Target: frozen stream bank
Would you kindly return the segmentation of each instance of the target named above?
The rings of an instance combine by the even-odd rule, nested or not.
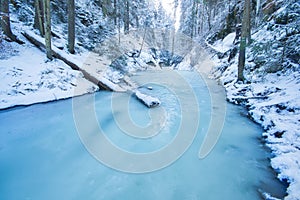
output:
[[[186,80],[193,90],[198,103],[199,115],[198,129],[196,136],[188,150],[176,161],[167,167],[150,173],[133,174],[116,171],[100,163],[89,153],[81,142],[75,126],[71,99],[49,103],[16,108],[0,111],[0,125],[1,129],[0,138],[0,199],[6,200],[15,199],[118,199],[171,199],[213,199],[228,199],[235,200],[246,199],[253,200],[262,198],[261,193],[267,192],[276,197],[281,198],[285,195],[285,187],[277,181],[276,176],[271,169],[268,159],[270,155],[268,151],[260,142],[261,128],[242,115],[245,111],[241,108],[227,103],[227,110],[222,133],[216,145],[207,157],[199,160],[198,153],[202,142],[209,127],[211,116],[211,104],[209,92],[204,82],[195,72],[179,72]],[[122,105],[129,94],[115,94],[107,92],[99,92],[95,94],[74,98],[81,109],[86,109],[90,106],[95,108],[97,119],[106,137],[118,147],[130,152],[144,153],[156,151],[169,144],[175,137],[184,111],[180,111],[180,106],[190,109],[195,107],[187,102],[180,102],[172,90],[150,82],[143,89],[162,100],[161,108],[151,110],[153,116],[163,108],[166,116],[159,125],[163,125],[158,134],[148,138],[140,139],[123,133],[114,121],[113,113],[121,119],[125,117],[125,105],[112,109],[112,105]],[[134,98],[129,98],[130,117],[132,121],[141,127],[147,126],[150,122],[147,108]],[[142,73],[137,76],[136,80],[146,79],[151,80],[157,74],[146,71],[147,77]],[[191,95],[184,90],[180,90],[179,96],[185,97]],[[94,100],[94,105],[85,104],[90,99]],[[82,117],[83,122],[91,120]],[[192,126],[196,121],[188,121]],[[179,83],[172,87],[181,87]],[[156,130],[157,126],[150,126]]]

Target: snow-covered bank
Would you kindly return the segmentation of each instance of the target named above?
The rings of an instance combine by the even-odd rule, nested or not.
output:
[[[256,122],[262,125],[265,131],[263,134],[267,145],[271,148],[274,156],[271,160],[272,167],[279,173],[278,178],[283,181],[286,181],[290,184],[287,191],[288,195],[286,199],[300,199],[300,173],[299,175],[300,167],[300,120],[300,98],[299,94],[300,90],[300,76],[299,72],[288,72],[285,74],[270,74],[266,75],[263,81],[249,84],[236,83],[233,74],[237,74],[236,65],[230,65],[220,79],[222,83],[225,87],[227,92],[227,99],[231,102],[239,104],[242,103],[248,108],[250,117]]]
[[[61,99],[63,99],[88,93],[95,92],[98,88],[97,86],[83,78],[83,74],[81,72],[72,70],[71,68],[61,61],[56,59],[48,63],[45,58],[45,54],[31,44],[19,45],[15,43],[9,43],[3,40],[0,44],[0,72],[1,76],[0,91],[0,109],[2,109],[18,105],[27,105],[40,102],[46,102]]]
[[[235,32],[228,34],[222,41],[221,39],[215,42],[214,43],[213,45],[209,44],[206,40],[206,45],[207,45],[216,51],[222,53],[224,53],[230,50],[233,46],[234,41],[236,36],[236,33]]]
[[[278,10],[270,21],[257,29],[252,36],[253,41],[247,50],[247,60],[245,68],[245,75],[247,83],[236,82],[237,76],[238,55],[234,56],[230,59],[230,53],[234,52],[234,49],[228,51],[222,59],[216,59],[217,65],[213,72],[214,77],[217,78],[226,89],[227,93],[227,99],[231,102],[245,105],[248,109],[250,118],[262,125],[265,131],[262,136],[265,140],[267,146],[271,148],[272,152],[271,165],[278,173],[278,178],[283,181],[289,183],[285,199],[292,200],[296,200],[300,199],[300,122],[300,81],[299,48],[299,42],[300,38],[296,24],[300,16],[293,13],[299,8],[299,4],[293,4],[291,3]],[[278,21],[285,12],[292,16],[288,24],[280,24]],[[220,40],[213,49],[218,50],[220,45]]]

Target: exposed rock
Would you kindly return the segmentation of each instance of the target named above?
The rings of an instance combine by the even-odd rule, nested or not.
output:
[[[264,15],[267,16],[271,15],[272,14],[277,10],[277,6],[275,1],[271,0],[266,1],[268,2],[265,6],[264,5],[262,10]]]

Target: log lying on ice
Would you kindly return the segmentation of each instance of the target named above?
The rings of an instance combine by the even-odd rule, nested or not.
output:
[[[150,108],[153,108],[159,106],[161,102],[160,101],[158,98],[152,97],[148,95],[144,94],[139,91],[135,91],[135,93],[134,93],[137,99],[139,100],[145,105]]]

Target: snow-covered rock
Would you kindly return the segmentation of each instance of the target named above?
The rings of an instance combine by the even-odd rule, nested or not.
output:
[[[219,40],[213,43],[215,44],[211,45],[207,42],[205,43],[209,46],[218,52],[224,53],[231,49],[233,46],[234,40],[236,36],[236,33],[235,32],[228,34],[223,40]]]
[[[137,91],[136,90],[135,95],[137,98],[138,99],[144,103],[147,107],[151,108],[159,106],[161,103],[159,99],[154,97],[152,97],[148,95],[144,94],[139,91]]]

